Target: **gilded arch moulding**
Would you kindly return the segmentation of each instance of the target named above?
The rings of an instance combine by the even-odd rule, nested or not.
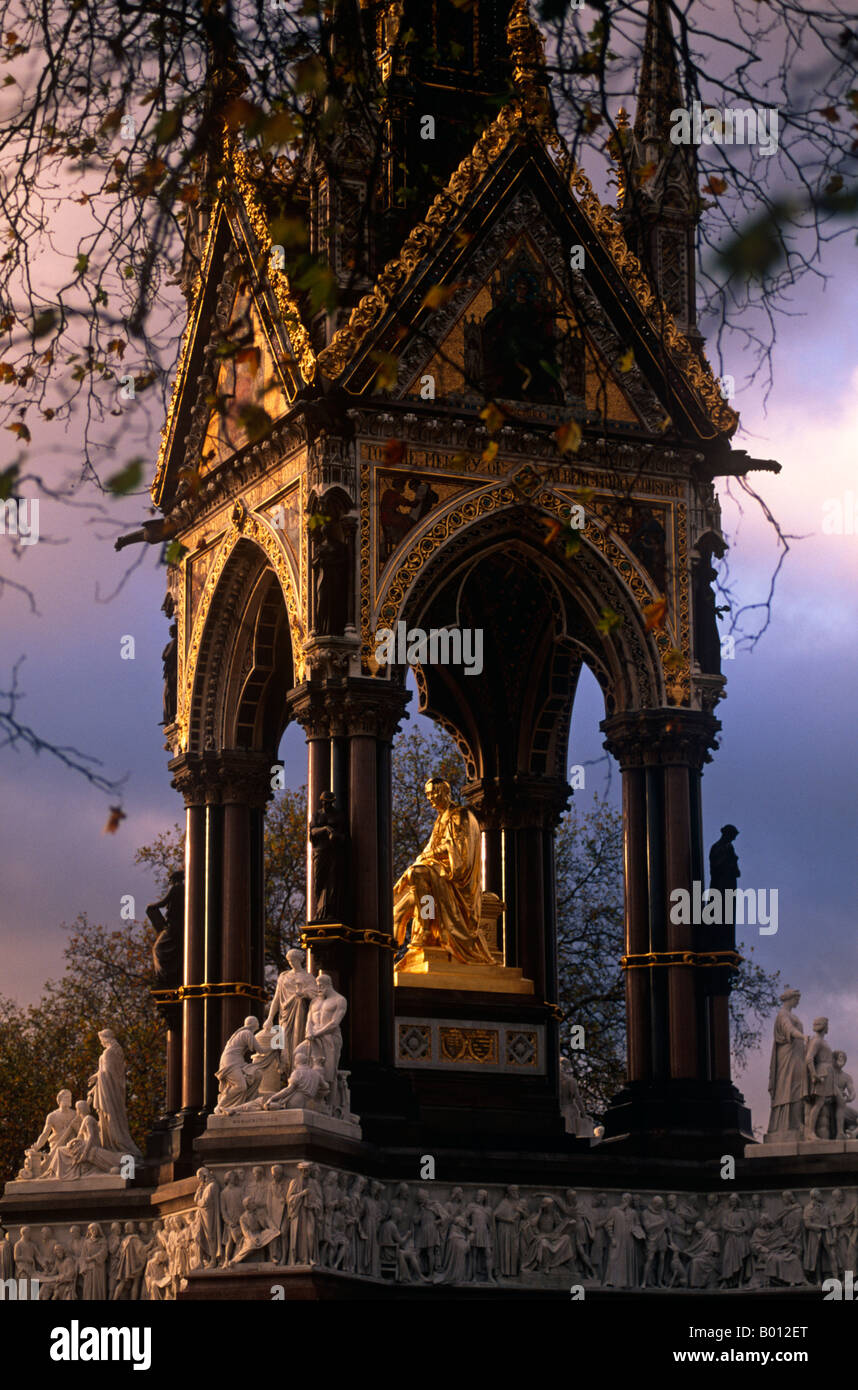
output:
[[[429,559],[456,533],[494,511],[522,505],[520,495],[510,483],[475,494],[429,523],[380,590],[375,608],[375,627],[392,628],[399,617],[415,579]],[[688,600],[686,508],[677,508],[677,541],[674,562],[679,572],[679,601],[672,628],[668,624],[652,633],[659,657],[662,679],[668,703],[681,706],[690,702],[690,633]],[[661,597],[624,544],[588,513],[581,537],[603,556],[639,609]],[[372,656],[374,632],[368,582],[362,571],[361,604],[362,639],[365,655]],[[530,502],[559,518],[568,513],[569,501],[553,491],[543,490]]]
[[[186,651],[184,642],[185,606],[180,604],[180,649],[184,654],[179,690],[180,705],[176,721],[179,727],[181,751],[187,751],[190,733],[190,711],[202,640],[221,577],[240,540],[249,540],[255,543],[265,555],[278,580],[286,607],[291,636],[295,681],[303,678],[305,630],[301,618],[296,582],[288,556],[275,531],[257,515],[248,511],[240,501],[234,508],[230,528],[224,536],[209,571],[194,620],[191,636]],[[183,565],[183,584],[187,586],[187,559]]]

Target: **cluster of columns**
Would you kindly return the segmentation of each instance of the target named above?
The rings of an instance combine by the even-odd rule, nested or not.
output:
[[[344,1060],[352,1072],[352,1092],[357,1101],[378,1074],[393,1065],[392,858],[391,746],[408,698],[403,690],[361,676],[311,680],[293,690],[288,697],[290,716],[303,726],[308,742],[308,816],[312,817],[323,791],[332,791],[348,825],[348,889],[343,923],[317,923],[310,859],[308,855],[308,923],[304,935],[312,966],[331,974],[334,984],[350,1001],[344,1025]]]
[[[729,989],[738,962],[733,926],[714,927],[671,920],[671,892],[680,888],[692,893],[694,881],[705,883],[701,801],[701,774],[720,725],[711,715],[682,708],[621,713],[602,722],[606,747],[619,761],[623,786],[625,897],[625,954],[627,1037],[627,1085],[608,1117],[608,1131],[700,1128],[746,1129],[750,1119],[730,1079]]]
[[[193,1114],[213,1108],[217,1098],[216,1072],[224,1041],[249,1013],[257,1013],[264,1003],[264,891],[263,822],[265,805],[271,794],[273,756],[257,752],[229,750],[218,753],[185,753],[170,762],[174,785],[184,796],[186,821],[184,941],[177,1003],[168,1014],[167,1069],[167,1112]]]

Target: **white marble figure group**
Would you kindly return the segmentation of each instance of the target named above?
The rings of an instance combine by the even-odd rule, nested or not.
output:
[[[771,1108],[766,1141],[802,1140],[806,1142],[852,1138],[858,1134],[858,1112],[853,1107],[856,1095],[852,1078],[844,1069],[848,1057],[841,1051],[833,1051],[827,1041],[828,1019],[823,1016],[814,1020],[812,1033],[806,1036],[803,1024],[792,1012],[802,997],[797,989],[788,988],[780,996],[781,1008],[775,1020],[769,1079]]]
[[[858,1194],[854,1189],[810,1190],[801,1200],[794,1194],[586,1193],[381,1181],[300,1161],[241,1168],[199,1168],[190,1209],[149,1222],[73,1225],[67,1228],[22,1226],[10,1241],[0,1227],[0,1269],[21,1279],[38,1279],[41,1299],[174,1299],[195,1271],[241,1265],[310,1266],[411,1284],[568,1285],[611,1288],[766,1289],[815,1286],[854,1267],[858,1258]]]
[[[133,1161],[129,1172],[123,1171],[128,1160],[142,1160],[142,1155],[130,1136],[126,1110],[126,1082],[124,1052],[111,1029],[103,1029],[97,1035],[103,1048],[96,1072],[89,1078],[87,1099],[72,1104],[72,1093],[65,1088],[57,1094],[57,1108],[47,1115],[41,1134],[25,1152],[24,1164],[18,1174],[18,1180],[45,1180],[68,1181],[103,1174],[133,1176]]]
[[[303,966],[304,952],[291,949],[287,954],[288,968],[280,974],[265,1023],[260,1031],[258,1020],[251,1016],[226,1040],[217,1073],[219,1092],[215,1115],[252,1111],[285,1109],[308,1110],[338,1118],[349,1117],[347,1074],[338,1070],[342,1044],[341,1023],[347,1009],[347,1000],[334,990],[330,977],[321,972],[314,978]]]

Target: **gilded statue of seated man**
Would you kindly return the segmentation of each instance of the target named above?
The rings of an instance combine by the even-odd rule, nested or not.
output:
[[[481,911],[481,836],[478,822],[470,809],[452,803],[450,784],[443,779],[434,776],[425,783],[426,794],[437,815],[428,843],[394,886],[394,936],[399,945],[403,943],[410,925],[412,947],[441,947],[462,963],[493,964],[493,958],[479,931]]]

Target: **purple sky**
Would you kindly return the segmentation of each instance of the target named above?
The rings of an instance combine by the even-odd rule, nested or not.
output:
[[[853,460],[858,426],[858,356],[854,330],[858,309],[853,249],[844,240],[829,252],[830,289],[808,280],[792,306],[799,316],[783,320],[775,353],[775,387],[764,415],[760,391],[741,391],[742,364],[723,363],[741,385],[735,402],[744,419],[738,446],[783,463],[780,478],[761,474],[751,478],[787,531],[807,536],[794,544],[779,583],[771,626],[753,653],[740,652],[723,666],[730,685],[718,712],[723,724],[722,747],[703,777],[706,846],[728,819],[738,825],[742,886],[779,889],[778,935],[746,937],[760,961],[805,992],[799,1014],[806,1027],[822,1011],[831,1017],[831,1039],[858,1067],[858,1033],[853,1002],[858,965],[854,918],[856,875],[855,742],[857,535],[822,535],[823,503],[858,491]],[[62,973],[63,922],[85,910],[93,919],[117,924],[121,895],[135,894],[139,916],[152,893],[152,877],[133,867],[133,850],[181,817],[181,798],[170,788],[160,727],[164,575],[150,553],[113,603],[94,602],[96,587],[109,594],[135,552],[113,553],[115,529],[42,499],[41,535],[70,538],[65,545],[36,544],[4,568],[35,589],[42,616],[31,617],[24,599],[6,590],[1,682],[23,652],[21,717],[47,738],[99,754],[109,776],[130,773],[123,798],[128,817],[115,837],[102,834],[109,799],[48,757],[0,753],[4,890],[0,904],[0,992],[26,1002],[36,998],[45,979]],[[744,603],[764,599],[775,553],[767,525],[750,505],[743,519],[724,497],[724,529],[731,540],[731,577]],[[600,700],[593,680],[583,682],[573,720],[570,763],[601,755]],[[768,1043],[739,1080],[759,1126],[767,1119]],[[291,728],[283,741],[288,774],[303,777],[303,737]],[[144,515],[146,498],[108,504],[125,520]],[[135,637],[136,659],[120,660],[120,639]],[[65,440],[70,459],[75,443],[73,430]]]

